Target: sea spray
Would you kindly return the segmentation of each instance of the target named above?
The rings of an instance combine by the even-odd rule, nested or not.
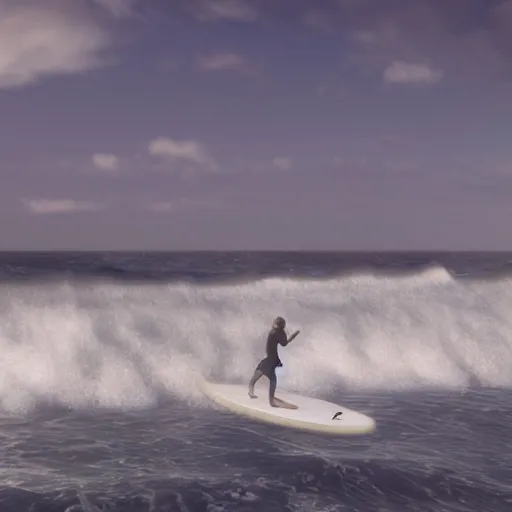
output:
[[[20,413],[44,402],[75,408],[136,408],[153,406],[163,394],[202,404],[203,398],[197,383],[201,375],[230,382],[248,382],[258,360],[264,355],[266,335],[276,314],[285,317],[291,330],[300,329],[302,334],[288,347],[279,349],[285,365],[279,374],[280,384],[307,393],[325,393],[340,383],[354,390],[408,390],[420,387],[463,388],[469,385],[504,386],[512,385],[512,330],[505,314],[512,305],[512,288],[508,282],[468,284],[454,280],[443,268],[435,268],[416,275],[389,277],[361,274],[326,280],[300,280],[276,278],[223,286],[200,286],[189,284],[143,284],[54,282],[46,284],[0,284],[0,353],[3,361],[0,376],[0,409]]]

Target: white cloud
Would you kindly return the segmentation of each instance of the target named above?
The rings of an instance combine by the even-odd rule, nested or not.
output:
[[[89,201],[80,201],[69,199],[51,199],[39,198],[37,199],[23,199],[22,201],[25,206],[31,213],[38,214],[59,214],[76,212],[95,211],[105,208],[103,204]]]
[[[59,74],[70,74],[83,72],[104,64],[101,53],[111,42],[110,36],[95,22],[91,12],[86,11],[87,3],[83,0],[66,3],[55,0],[36,1],[30,0],[21,0],[14,2],[7,0],[0,0],[0,88],[18,87],[35,82],[44,76]],[[125,0],[96,0],[97,6],[108,7],[111,14],[121,15],[130,3]]]
[[[290,158],[286,157],[275,157],[272,162],[274,166],[280,169],[285,170],[289,170],[292,166],[292,162]]]
[[[437,83],[442,80],[443,76],[442,71],[433,69],[425,64],[412,63],[401,61],[395,61],[385,69],[383,73],[383,78],[385,82],[399,84],[420,84],[431,85]]]
[[[150,142],[148,150],[151,155],[159,157],[171,163],[178,162],[186,162],[208,167],[213,169],[216,168],[215,162],[209,154],[205,146],[199,142],[191,140],[186,140],[180,141],[164,137],[159,137]]]
[[[245,61],[243,57],[235,53],[218,53],[208,56],[203,56],[198,59],[198,67],[204,71],[237,70],[243,69],[245,65]]]
[[[109,172],[116,172],[119,168],[119,159],[116,155],[112,154],[104,153],[97,153],[92,156],[93,163],[98,169]]]

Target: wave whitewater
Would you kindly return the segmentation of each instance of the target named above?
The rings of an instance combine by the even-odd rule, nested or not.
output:
[[[274,278],[241,284],[202,286],[187,284],[125,284],[106,282],[57,282],[20,285],[0,284],[0,351],[3,363],[0,375],[0,410],[22,414],[43,402],[72,407],[138,408],[153,405],[163,393],[198,403],[202,398],[197,383],[198,376],[215,375],[231,381],[246,381],[263,352],[266,333],[273,316],[285,315],[290,329],[300,328],[301,336],[288,348],[281,350],[285,367],[280,382],[300,392],[323,393],[334,388],[407,390],[422,387],[462,388],[473,385],[509,387],[512,383],[512,324],[506,319],[512,303],[512,289],[509,280],[474,283],[455,281],[445,269],[437,267],[414,275],[386,277],[364,274],[326,280],[314,280]]]

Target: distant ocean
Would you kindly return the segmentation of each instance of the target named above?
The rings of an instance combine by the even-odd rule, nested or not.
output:
[[[0,512],[300,512],[512,512],[512,253],[194,253],[0,253]],[[285,366],[279,374],[279,387],[337,402],[374,417],[378,426],[374,434],[354,437],[332,437],[263,424],[232,414],[209,403],[197,386],[198,376],[245,384],[264,351],[265,336],[275,315],[285,316],[289,330],[302,330],[294,344],[280,351]]]

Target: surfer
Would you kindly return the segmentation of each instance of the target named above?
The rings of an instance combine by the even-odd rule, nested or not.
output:
[[[299,334],[298,330],[292,334],[288,339],[285,331],[286,321],[283,317],[278,317],[274,320],[272,328],[267,337],[266,350],[266,357],[260,361],[255,370],[254,374],[249,383],[249,396],[252,398],[258,398],[254,393],[254,387],[257,381],[264,375],[269,378],[270,382],[269,391],[269,402],[272,407],[279,407],[275,402],[275,394],[277,383],[276,368],[283,366],[278,355],[278,344],[282,346],[286,346]]]

